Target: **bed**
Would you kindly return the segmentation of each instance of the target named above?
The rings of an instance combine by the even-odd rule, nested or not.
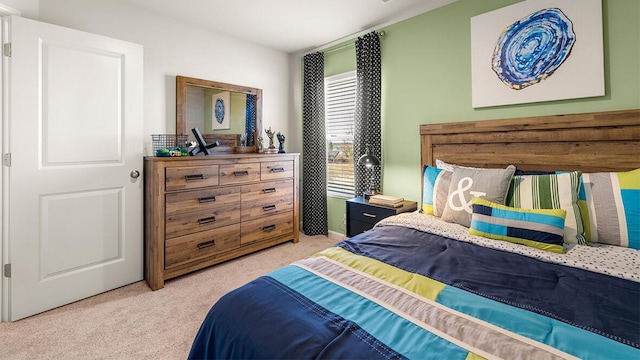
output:
[[[385,218],[371,230],[255,280],[223,296],[209,311],[192,345],[189,358],[285,358],[386,359],[395,358],[436,359],[525,358],[640,359],[640,258],[638,231],[640,220],[640,180],[640,109],[594,113],[420,125],[422,188],[421,211]],[[542,192],[528,195],[549,182],[551,196],[565,199],[546,205]]]

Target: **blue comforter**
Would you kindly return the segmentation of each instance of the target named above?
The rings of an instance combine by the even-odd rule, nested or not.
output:
[[[189,359],[273,358],[288,359],[312,358],[369,359],[380,358],[451,359],[484,358],[568,358],[618,359],[640,358],[640,283],[580,269],[545,262],[525,256],[446,238],[404,227],[387,226],[376,228],[317,254],[313,257],[279,269],[223,296],[209,311],[193,343]]]

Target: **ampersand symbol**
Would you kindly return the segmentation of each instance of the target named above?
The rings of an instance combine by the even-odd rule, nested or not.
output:
[[[458,186],[457,190],[451,192],[448,197],[448,203],[451,209],[455,211],[461,211],[463,210],[470,214],[472,214],[471,201],[467,202],[464,196],[464,192],[470,189],[473,184],[473,180],[469,177],[464,177],[458,182]],[[470,194],[474,196],[483,196],[487,193],[477,191],[470,191]],[[453,200],[456,195],[459,201],[460,206],[455,205]]]

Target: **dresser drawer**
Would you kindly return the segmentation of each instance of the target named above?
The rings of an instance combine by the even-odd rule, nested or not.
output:
[[[289,212],[267,217],[242,222],[241,237],[241,244],[244,245],[258,241],[264,241],[291,233],[293,235],[293,211]]]
[[[240,223],[216,229],[183,236],[167,240],[165,247],[165,269],[169,269],[186,263],[208,257],[216,254],[235,249],[240,247]]]
[[[242,164],[220,165],[220,185],[228,185],[259,181],[260,179],[260,163],[250,163],[246,164]]]
[[[166,216],[174,216],[180,213],[211,210],[224,210],[236,204],[240,201],[240,187],[235,187],[231,187],[215,188],[169,193],[165,195],[166,203]]]
[[[293,210],[293,180],[282,180],[242,186],[242,200],[241,215],[243,220],[250,220],[254,218],[272,215]]]
[[[235,194],[237,201],[236,203],[229,203],[217,205],[210,209],[206,209],[190,212],[174,212],[166,215],[165,230],[165,234],[166,238],[172,238],[190,233],[203,231],[213,229],[240,222],[240,211],[239,194]]]
[[[272,162],[261,162],[261,180],[270,180],[288,178],[292,178],[294,173],[293,170],[293,161],[276,161]]]
[[[198,166],[172,167],[166,168],[165,177],[165,183],[166,191],[182,190],[198,188],[218,185],[219,181],[218,177],[219,165],[209,165],[207,166]]]

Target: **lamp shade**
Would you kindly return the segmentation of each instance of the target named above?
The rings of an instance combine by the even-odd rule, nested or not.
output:
[[[380,165],[380,161],[375,155],[367,154],[363,154],[358,160],[357,164],[359,165],[363,165],[368,168],[371,168],[372,166],[376,166]]]

